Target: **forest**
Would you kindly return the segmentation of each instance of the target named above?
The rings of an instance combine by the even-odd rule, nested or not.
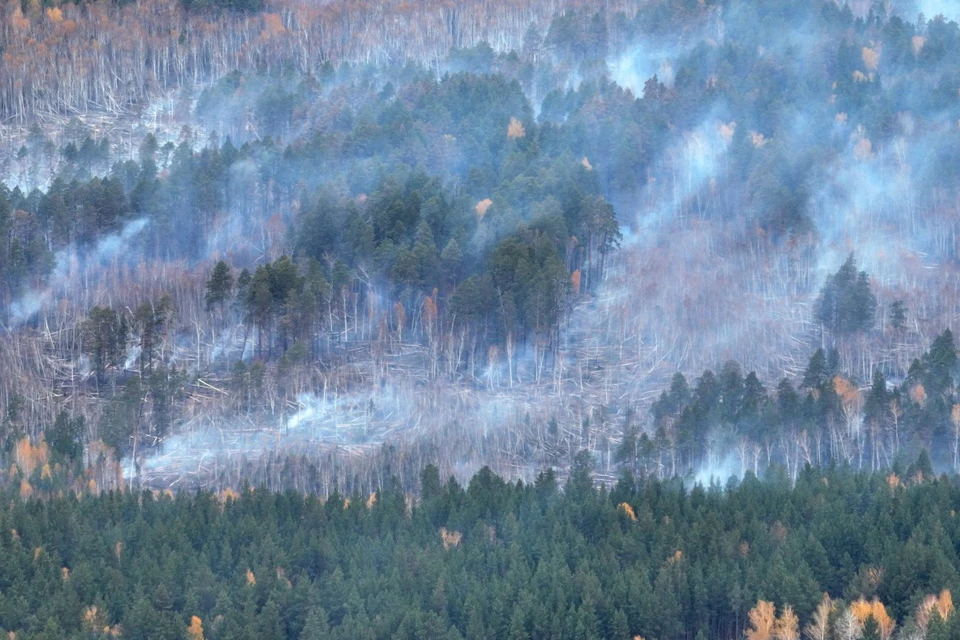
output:
[[[958,486],[955,478],[934,475],[925,451],[907,467],[895,464],[887,474],[857,472],[849,467],[803,468],[792,482],[782,467],[761,479],[751,474],[706,486],[625,473],[609,488],[594,487],[590,454],[578,454],[564,483],[548,468],[531,483],[505,481],[485,466],[463,485],[429,465],[419,475],[415,500],[396,483],[370,495],[332,493],[326,500],[298,492],[276,493],[247,486],[222,492],[109,491],[93,496],[22,500],[14,488],[5,490],[6,507],[0,517],[0,626],[20,638],[318,639],[323,638],[646,638],[671,639],[747,637],[751,640],[904,639],[945,640],[956,636],[960,623],[951,598],[958,587]]]
[[[960,636],[951,593],[960,593],[960,367],[956,337],[960,295],[960,8],[940,0],[579,0],[490,2],[243,0],[11,0],[0,6],[0,499],[0,630],[11,638],[630,638],[644,640],[944,640]]]

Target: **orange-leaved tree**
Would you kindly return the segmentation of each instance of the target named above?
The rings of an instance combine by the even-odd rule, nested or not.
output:
[[[202,622],[200,618],[195,615],[191,617],[191,621],[187,631],[187,638],[190,640],[204,640]]]
[[[872,616],[879,628],[880,636],[882,640],[889,640],[892,634],[896,622],[888,614],[884,606],[879,600],[875,599],[868,602],[862,597],[850,605],[850,611],[861,625],[864,625],[867,619]]]
[[[774,628],[776,624],[776,617],[774,603],[767,601],[761,600],[748,612],[748,616],[750,625],[745,632],[747,640],[773,640],[774,634]]]
[[[799,619],[789,604],[784,606],[779,617],[777,617],[775,606],[772,602],[761,600],[748,613],[749,622],[750,624],[745,633],[747,640],[799,640]]]

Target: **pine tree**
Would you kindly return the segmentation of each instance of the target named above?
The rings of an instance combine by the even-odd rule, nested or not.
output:
[[[330,637],[329,634],[330,630],[327,612],[321,606],[316,606],[310,610],[303,628],[299,636],[299,640],[325,640]]]
[[[802,380],[801,387],[810,390],[818,390],[828,384],[831,377],[828,369],[826,356],[823,348],[818,348],[811,357],[804,372]]]
[[[816,317],[823,327],[837,336],[870,330],[873,326],[877,304],[875,296],[872,292],[866,272],[860,270],[858,274],[854,257],[852,253],[836,273],[830,276],[822,289],[816,304]]]
[[[890,327],[896,332],[901,332],[906,328],[907,314],[907,308],[905,303],[901,300],[896,300],[890,304]]]
[[[886,387],[886,380],[881,370],[878,367],[874,372],[872,384],[864,406],[864,415],[867,422],[877,424],[883,421],[885,415],[888,409],[888,393]]]
[[[634,422],[634,417],[633,408],[627,410],[624,422],[624,431],[622,440],[615,453],[615,461],[620,464],[629,469],[635,469],[637,460],[638,450],[638,445],[637,428]]]
[[[234,285],[234,279],[229,266],[223,260],[219,260],[216,264],[206,285],[205,303],[208,311],[216,307],[222,308],[225,303],[231,298]]]
[[[428,464],[423,470],[420,475],[421,493],[422,500],[427,501],[441,494],[442,489],[439,471],[433,464]]]
[[[72,460],[79,460],[83,452],[82,440],[84,431],[84,416],[78,416],[72,419],[65,410],[61,410],[48,434],[47,440],[53,452]]]
[[[96,306],[91,310],[87,320],[81,326],[83,351],[91,357],[98,382],[103,383],[107,367],[117,366],[126,349],[127,327],[125,319],[110,308]]]

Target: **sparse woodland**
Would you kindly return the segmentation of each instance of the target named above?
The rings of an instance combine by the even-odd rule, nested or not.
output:
[[[955,98],[960,30],[941,15],[909,21],[895,12],[820,4],[663,3],[648,6],[362,5],[223,7],[151,3],[7,6],[4,58],[8,183],[0,195],[3,439],[11,463],[18,447],[50,446],[56,423],[73,425],[61,448],[75,464],[63,467],[74,486],[235,487],[244,480],[279,490],[372,492],[395,476],[408,487],[427,462],[463,477],[485,464],[508,476],[529,478],[544,466],[567,467],[582,448],[592,452],[608,481],[624,468],[662,478],[710,469],[725,474],[782,464],[792,478],[807,464],[841,463],[876,471],[929,449],[938,469],[960,466],[953,320],[958,316],[955,157],[960,109]],[[779,42],[777,29],[803,23],[794,40]],[[63,72],[77,87],[46,77]],[[12,72],[18,59],[37,68]],[[76,48],[85,37],[103,46]]]

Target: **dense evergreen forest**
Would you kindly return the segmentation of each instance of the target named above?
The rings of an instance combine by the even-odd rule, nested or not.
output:
[[[793,485],[782,469],[706,487],[625,474],[610,490],[593,487],[590,455],[579,453],[563,489],[551,469],[543,472],[530,484],[508,482],[484,468],[463,486],[429,466],[418,476],[420,499],[414,500],[393,483],[373,495],[318,497],[243,488],[238,492],[185,494],[118,492],[25,501],[12,492],[0,519],[0,626],[22,638],[394,638],[737,638],[893,638],[939,640],[954,637],[960,624],[950,596],[959,588],[958,559],[960,491],[955,478],[934,476],[924,453],[909,467],[896,466],[889,474],[862,474],[846,468],[802,469]]]

